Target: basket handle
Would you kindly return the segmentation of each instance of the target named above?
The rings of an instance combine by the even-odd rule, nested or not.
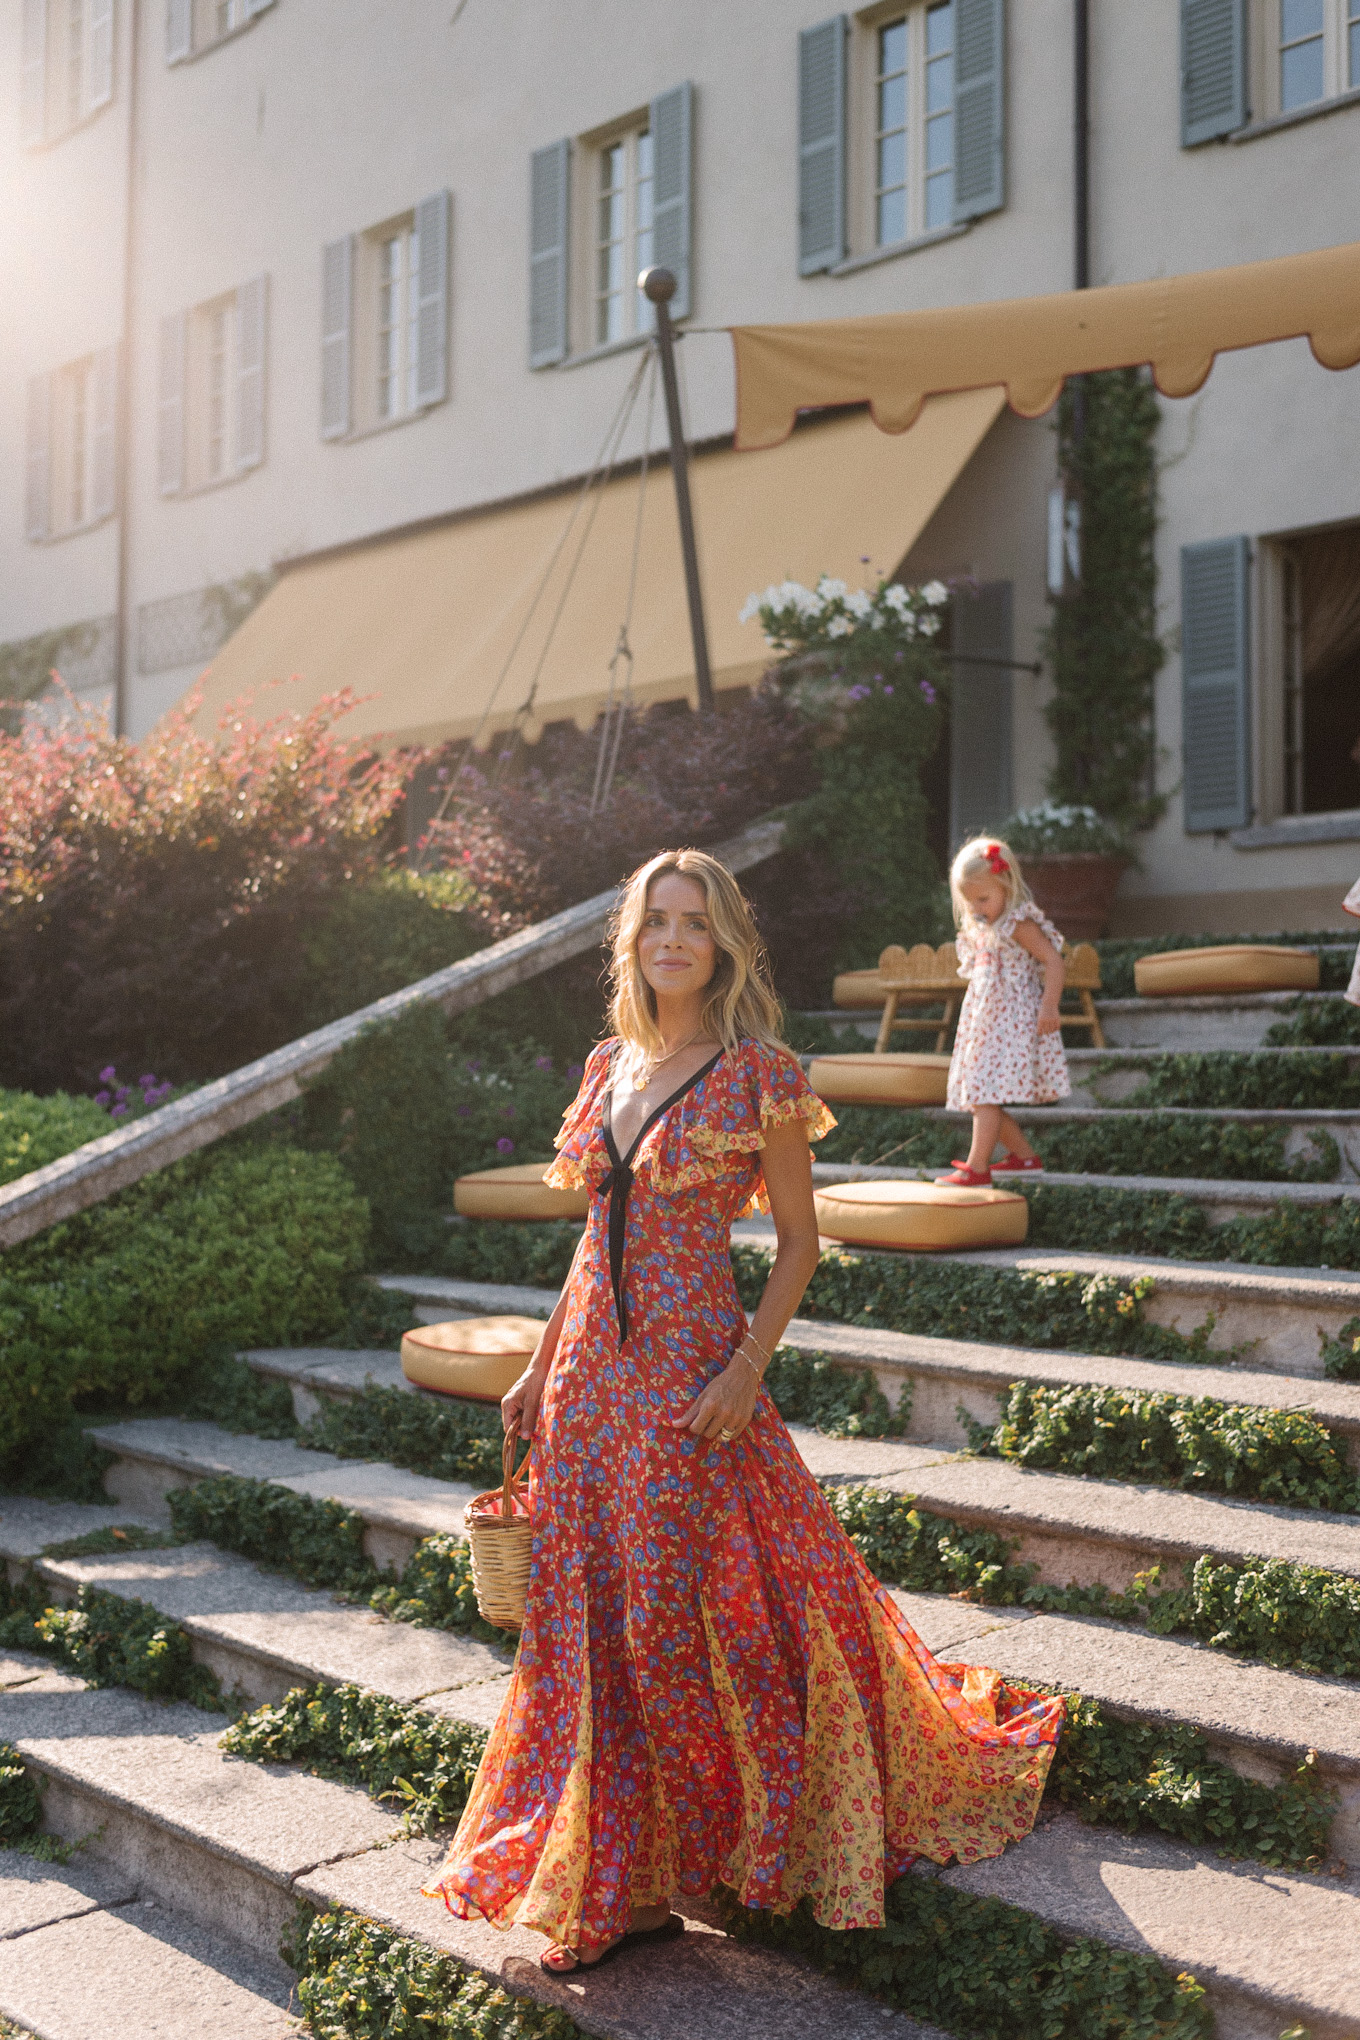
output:
[[[515,1449],[519,1439],[519,1419],[517,1414],[506,1431],[503,1446],[503,1481],[501,1503],[501,1516],[503,1521],[509,1521],[514,1515],[513,1501],[516,1488],[522,1491],[527,1485],[527,1452],[524,1465],[516,1472],[514,1468]],[[532,1440],[527,1450],[532,1451]]]

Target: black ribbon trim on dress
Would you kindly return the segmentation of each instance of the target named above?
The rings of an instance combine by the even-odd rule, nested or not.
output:
[[[623,1158],[619,1154],[612,1127],[613,1064],[611,1059],[610,1080],[606,1090],[602,1118],[602,1129],[612,1167],[599,1186],[600,1193],[609,1197],[608,1234],[611,1280],[620,1332],[620,1347],[628,1339],[629,1330],[623,1285],[623,1269],[629,1196],[634,1182],[632,1163],[642,1141],[661,1117],[683,1098],[712,1071],[725,1051],[720,1050],[648,1116]]]

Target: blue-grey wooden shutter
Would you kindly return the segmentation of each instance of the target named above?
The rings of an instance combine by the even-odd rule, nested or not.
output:
[[[568,230],[570,166],[570,142],[565,139],[537,151],[531,156],[529,315],[529,358],[531,369],[553,365],[565,359],[568,343]]]
[[[26,537],[31,540],[40,540],[49,536],[51,507],[51,376],[42,374],[30,378],[28,384],[26,457]]]
[[[1183,715],[1182,737],[1185,829],[1190,833],[1245,826],[1250,818],[1249,671],[1249,542],[1245,536],[1187,546],[1181,549],[1181,616]]]
[[[266,350],[267,346],[267,276],[259,275],[239,287],[236,294],[237,346],[235,444],[235,466],[242,472],[262,464],[264,458]]]
[[[185,410],[184,401],[186,334],[186,318],[182,312],[167,316],[161,320],[158,395],[158,485],[161,495],[174,495],[185,486]]]
[[[47,0],[24,0],[22,20],[21,91],[21,122],[22,140],[27,147],[39,144],[45,139],[46,112]]]
[[[346,437],[351,427],[351,361],[353,237],[347,235],[323,248],[321,383],[321,437],[328,440]]]
[[[954,53],[954,220],[960,223],[1002,207],[1005,195],[1004,132],[1005,17],[1004,0],[955,0]]]
[[[98,351],[93,358],[92,395],[91,473],[89,511],[92,521],[112,515],[117,507],[116,433],[120,346],[114,343]]]
[[[950,666],[950,845],[954,848],[974,834],[998,830],[1012,808],[1012,674],[1003,668],[957,663]],[[952,651],[979,659],[1008,660],[1012,657],[1012,583],[1000,582],[981,586],[975,595],[959,590],[951,606]]]
[[[167,0],[166,31],[166,60],[169,65],[190,57],[193,49],[193,0]]]
[[[799,226],[799,274],[809,276],[838,264],[845,256],[846,124],[846,70],[847,18],[843,13],[799,34],[799,153],[798,176]]]
[[[417,352],[414,400],[421,406],[442,402],[447,394],[447,353],[450,193],[445,189],[419,202],[414,217],[418,248]]]
[[[653,258],[656,265],[670,269],[677,279],[677,289],[669,304],[672,320],[686,317],[691,309],[691,203],[693,88],[688,82],[656,97],[650,106],[650,125],[653,147]]]
[[[1187,147],[1223,136],[1244,125],[1248,117],[1246,0],[1181,0],[1180,19],[1181,90],[1181,144]]]

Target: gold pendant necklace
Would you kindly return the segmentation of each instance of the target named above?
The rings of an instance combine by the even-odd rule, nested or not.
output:
[[[649,1061],[640,1066],[640,1073],[633,1078],[634,1089],[638,1092],[645,1090],[657,1071],[675,1058],[700,1038],[703,1031],[702,1025],[695,1033],[666,1055],[654,1061]]]

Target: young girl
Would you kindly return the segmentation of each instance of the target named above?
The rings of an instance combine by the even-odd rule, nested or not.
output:
[[[962,846],[951,863],[950,878],[960,975],[969,980],[959,1019],[948,1082],[947,1106],[972,1112],[973,1133],[969,1156],[938,1180],[968,1186],[989,1184],[994,1173],[1038,1173],[1043,1165],[1016,1122],[1002,1109],[1005,1102],[1050,1103],[1069,1094],[1070,1086],[1061,1040],[1059,1006],[1063,983],[1061,937],[1035,904],[1006,843],[979,837]],[[992,1155],[999,1139],[1007,1148],[1005,1159],[993,1166]]]

